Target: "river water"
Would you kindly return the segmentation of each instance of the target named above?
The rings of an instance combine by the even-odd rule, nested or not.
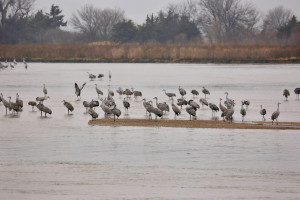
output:
[[[115,91],[119,86],[123,88],[133,88],[143,92],[143,97],[149,100],[156,96],[159,102],[171,103],[162,91],[173,92],[179,97],[178,86],[182,86],[188,93],[186,99],[193,98],[190,91],[196,88],[200,93],[200,98],[204,97],[201,90],[204,85],[211,93],[207,100],[218,105],[220,97],[225,99],[225,91],[237,102],[234,119],[241,122],[240,101],[247,98],[250,102],[245,121],[260,121],[259,109],[262,104],[267,110],[267,121],[277,108],[277,103],[281,102],[279,121],[300,121],[300,107],[293,90],[299,86],[300,69],[298,65],[244,65],[184,64],[71,64],[29,63],[27,71],[21,62],[14,70],[7,69],[0,72],[0,90],[6,99],[10,95],[14,101],[17,91],[24,102],[24,111],[15,116],[11,114],[5,115],[4,105],[0,102],[0,199],[184,199],[300,199],[300,131],[270,130],[244,130],[124,127],[101,127],[88,125],[89,117],[82,105],[82,101],[96,99],[95,84],[107,95],[108,86]],[[45,82],[50,98],[43,103],[54,111],[52,115],[41,119],[39,111],[32,111],[27,102],[43,95],[42,89]],[[128,117],[122,114],[121,118],[146,118],[141,99],[129,101],[131,106]],[[81,83],[88,82],[82,92],[81,101],[76,101],[74,82]],[[211,109],[205,108],[197,112],[198,119],[211,119]],[[62,100],[68,101],[74,105],[75,109],[72,115],[68,116]],[[106,77],[90,81],[86,72],[97,74],[103,73]],[[287,102],[281,94],[286,87],[292,93]],[[118,106],[123,112],[122,99],[116,94],[115,99]],[[189,119],[184,109],[179,119]],[[163,117],[173,119],[175,115],[171,112]],[[104,115],[102,110],[96,108],[100,118]],[[112,80],[108,81],[109,70],[112,75]],[[195,101],[199,102],[198,96]]]

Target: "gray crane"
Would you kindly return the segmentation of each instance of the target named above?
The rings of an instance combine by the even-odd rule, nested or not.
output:
[[[22,110],[23,106],[23,99],[22,101],[19,97],[19,95],[20,94],[16,93],[16,103]]]
[[[16,112],[16,114],[21,111],[22,111],[22,110],[18,104],[13,102],[11,102],[11,97],[7,97],[9,98],[9,109],[10,111],[13,110],[13,114],[15,114]]]
[[[139,97],[142,97],[142,92],[140,91],[133,91],[133,87],[132,90],[135,100],[136,99]]]
[[[296,88],[294,91],[297,96],[297,100],[299,100],[300,88]]]
[[[222,98],[220,98],[220,100],[219,107],[222,113],[226,111],[228,109],[226,107],[222,105]]]
[[[203,88],[202,93],[205,94],[205,98],[206,100],[206,95],[210,95],[209,89],[208,91],[203,85]]]
[[[150,106],[147,106],[147,110],[149,113],[149,118],[151,118],[152,120],[151,114],[152,112],[155,116],[155,120],[157,120],[157,117],[162,117],[163,115],[163,111],[162,111],[158,108],[153,107],[150,103]],[[152,101],[151,102],[152,104]]]
[[[1,99],[6,110],[6,116],[7,114],[7,109],[11,108],[10,107],[10,106],[9,102],[5,100],[2,93],[1,94]]]
[[[260,113],[263,117],[262,118],[263,121],[265,121],[265,117],[264,117],[266,114],[267,113],[265,108],[262,108],[262,105],[260,105],[261,109],[260,108]]]
[[[194,97],[199,95],[199,92],[196,90],[192,90],[191,93],[193,94],[193,98],[196,98]]]
[[[287,102],[289,95],[290,97],[290,93],[288,89],[284,89],[283,94],[283,95],[286,99]]]
[[[202,105],[202,109],[204,106],[204,105],[208,106],[209,105],[206,99],[202,98],[201,97],[199,101]]]
[[[121,97],[124,91],[123,91],[121,87],[119,87],[116,91],[119,95],[119,97]]]
[[[32,106],[32,111],[34,111],[34,106],[36,106],[38,104],[34,101],[30,101],[29,100],[28,105]]]
[[[176,97],[176,94],[174,93],[167,93],[165,89],[161,90],[164,91],[167,97],[168,96],[170,100],[172,97]]]
[[[226,94],[226,99],[224,103],[224,104],[227,108],[228,109],[234,106],[234,100],[233,100],[229,98],[228,97],[228,92],[223,93]]]
[[[193,117],[196,121],[196,112],[195,108],[191,106],[187,106],[186,109],[187,112],[190,116],[190,122],[192,119],[192,115]]]
[[[86,84],[86,82],[84,82],[82,86],[81,87],[80,89],[77,83],[75,83],[75,93],[77,97],[78,101],[81,94],[82,89],[83,89]]]
[[[219,109],[215,104],[211,103],[209,103],[209,106],[212,111],[212,117],[216,115],[214,114],[219,111]]]
[[[111,108],[111,112],[114,116],[114,123],[115,121],[115,120],[116,115],[118,119],[121,114],[121,110],[117,108],[116,109],[116,104],[112,110]]]
[[[83,105],[86,109],[86,111],[87,113],[90,106],[90,102],[84,101],[83,100]]]
[[[88,72],[87,72],[89,76],[90,79],[93,80],[97,77],[95,76],[97,75],[91,74]]]
[[[185,94],[186,96],[186,90],[182,88],[181,87],[180,85],[178,89],[179,89],[179,91],[180,95],[181,93],[182,99]]]
[[[37,101],[42,103],[46,100],[51,98],[48,96],[44,97],[36,97],[36,101]]]
[[[279,107],[279,105],[282,103],[278,103],[277,106],[278,106],[276,111],[272,113],[274,114],[271,115],[272,125],[273,125],[275,119],[277,123],[278,126],[278,118],[280,114]]]
[[[174,104],[174,100],[172,97],[172,110],[174,111],[175,115],[174,114],[174,118],[175,120],[177,115],[178,117],[181,113],[181,110]]]
[[[99,89],[98,90],[97,84],[95,84],[96,88],[96,93],[98,94],[98,98],[100,98],[100,95],[103,96],[103,92]]]
[[[250,106],[250,101],[246,99],[242,101],[242,104],[246,106],[246,109],[248,109],[249,104]]]
[[[232,124],[234,111],[234,106],[230,107],[228,110],[227,108],[226,117],[225,115],[226,120],[228,120],[230,124],[231,122]]]
[[[47,95],[47,90],[45,86],[45,84],[43,84],[43,91],[45,98]]]
[[[245,115],[246,117],[246,108],[245,110],[243,106],[244,106],[243,101],[242,100],[241,104],[241,108],[240,113],[242,116],[242,123],[244,120]]]
[[[187,105],[188,103],[185,99],[181,98],[179,99],[177,99],[177,105],[181,107],[181,110],[183,105]]]
[[[52,114],[52,110],[44,105],[40,102],[39,101],[39,105],[38,103],[36,107],[41,111],[41,118],[42,116],[42,112],[46,113],[45,114],[45,118],[46,116],[46,114],[50,114],[51,115]]]
[[[157,108],[161,110],[162,112],[166,111],[164,112],[169,112],[169,106],[166,102],[162,103],[158,103],[158,99],[159,98],[155,97],[152,99],[156,99],[156,104]]]
[[[91,116],[93,121],[94,120],[98,118],[98,115],[91,107],[88,111],[88,112]]]
[[[189,99],[188,104],[194,108],[195,110],[200,109],[199,103],[198,105],[195,101],[191,100],[190,100]]]
[[[64,105],[67,109],[68,110],[68,114],[69,116],[69,111],[73,112],[74,110],[74,108],[72,104],[68,102],[67,102],[64,100],[62,101]]]
[[[123,104],[123,105],[125,109],[125,115],[128,115],[128,110],[130,107],[130,103],[124,99],[127,99],[125,98],[124,97]],[[126,111],[127,111],[127,112],[126,113]]]
[[[106,104],[105,106],[105,101],[102,101],[102,102],[100,106],[104,112],[104,117],[107,118],[108,118],[108,115],[111,114],[111,110]]]
[[[109,71],[109,81],[111,81],[112,75],[111,76],[111,71]]]
[[[114,92],[112,90],[108,89],[108,95],[112,97],[114,96]]]
[[[133,92],[131,90],[127,89],[124,89],[126,90],[122,93],[127,96],[127,99],[131,98],[131,95],[133,95]]]
[[[147,117],[147,112],[149,112],[149,119],[151,115],[152,114],[148,111],[150,110],[150,106],[153,106],[151,105],[152,101],[151,100],[147,102],[145,98],[143,100],[143,105],[146,110],[146,115]]]
[[[98,78],[100,79],[104,77],[104,74],[98,74]]]

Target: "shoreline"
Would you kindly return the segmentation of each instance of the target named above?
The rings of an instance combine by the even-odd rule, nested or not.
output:
[[[272,122],[255,122],[257,121],[249,122],[233,122],[231,125],[227,122],[211,120],[195,120],[191,121],[187,120],[168,120],[160,119],[156,120],[142,119],[117,119],[115,123],[113,119],[97,119],[95,120],[90,120],[88,124],[98,126],[110,126],[117,127],[121,126],[144,127],[158,127],[181,128],[201,128],[208,129],[206,128],[219,129],[254,129],[285,130],[300,130],[300,122],[279,122],[279,125],[276,124],[272,125]]]
[[[52,59],[32,58],[27,58],[26,60],[27,62],[36,63],[142,63],[173,64],[177,64],[175,63],[182,64],[300,64],[300,58],[290,59],[283,59],[261,60],[239,60],[221,59],[213,60],[209,59],[205,59],[197,60],[199,59],[189,60],[184,59],[180,60],[160,59],[125,59],[121,60],[117,59],[112,60],[106,59],[83,59],[79,58],[65,59]],[[14,58],[6,58],[9,60],[13,60]],[[20,58],[16,58],[18,60],[23,60]]]

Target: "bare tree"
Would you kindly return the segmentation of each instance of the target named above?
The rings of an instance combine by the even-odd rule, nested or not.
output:
[[[247,36],[254,32],[255,27],[259,20],[259,15],[257,10],[252,4],[248,3],[242,3],[241,0],[199,0],[199,3],[201,15],[199,21],[201,25],[201,29],[212,42],[232,42],[243,39]]]
[[[14,20],[23,18],[28,16],[31,11],[33,10],[33,6],[35,2],[35,0],[0,0],[0,13],[1,23],[1,27],[4,27],[6,22],[8,18],[14,19]]]
[[[114,9],[106,9],[102,10],[98,8],[96,8],[91,5],[85,5],[84,7],[79,10],[78,10],[76,14],[73,13],[72,17],[70,21],[73,27],[86,36],[89,42],[94,41],[100,40],[101,41],[109,40],[111,39],[112,31],[114,25],[120,22],[125,18],[124,15],[124,11],[121,10],[116,8]]]
[[[199,18],[200,13],[199,12],[199,5],[197,1],[198,0],[185,0],[178,4],[169,4],[167,8],[168,11],[172,11],[175,13],[179,14],[179,16],[183,16],[188,17],[188,19],[194,22],[197,22]]]
[[[293,15],[292,11],[288,9],[286,9],[282,6],[278,6],[268,11],[268,12],[264,18],[263,21],[263,30],[264,32],[277,31],[278,28],[282,27],[287,24],[292,17]]]

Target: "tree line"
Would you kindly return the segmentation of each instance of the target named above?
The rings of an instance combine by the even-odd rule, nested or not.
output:
[[[48,12],[42,10],[34,11],[35,0],[0,0],[0,43],[5,44],[71,44],[101,42],[124,43],[155,44],[201,44],[205,43],[218,44],[300,44],[300,23],[292,11],[280,6],[269,10],[266,15],[262,15],[253,4],[239,0],[184,0],[180,3],[176,4],[171,4],[155,14],[149,14],[145,16],[145,21],[141,24],[137,24],[130,19],[126,18],[125,12],[118,8],[98,8],[91,5],[85,5],[74,13],[68,22],[66,21],[62,11],[58,5],[52,5]],[[67,26],[72,28],[72,31],[65,31]]]

